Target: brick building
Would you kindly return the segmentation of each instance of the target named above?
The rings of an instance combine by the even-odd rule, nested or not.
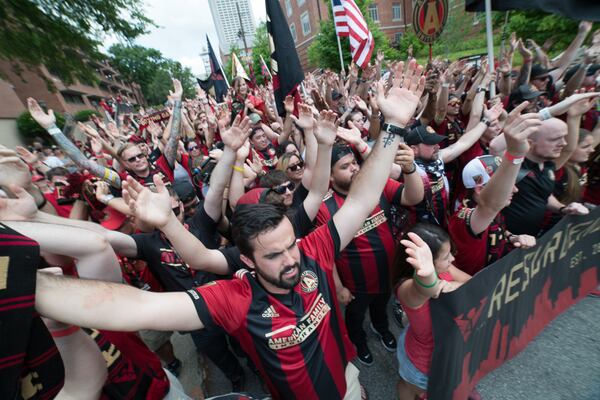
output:
[[[309,63],[307,50],[319,31],[320,21],[330,19],[328,2],[321,0],[279,0],[291,31],[303,69],[308,70],[312,67]],[[412,28],[412,6],[413,0],[375,0],[368,7],[367,13],[380,29],[388,38],[393,46],[398,41],[406,30]]]
[[[48,108],[57,112],[74,114],[79,111],[87,109],[95,109],[101,99],[120,96],[123,100],[136,104],[145,104],[141,89],[138,84],[124,81],[121,75],[106,62],[92,62],[92,66],[96,71],[97,83],[76,81],[72,84],[67,85],[55,74],[50,71],[44,66],[40,66],[28,68],[17,63],[20,73],[15,72],[15,62],[0,60],[0,135],[2,139],[1,144],[9,146],[17,142],[15,120],[26,108],[26,98],[33,97]],[[49,90],[48,83],[54,84],[55,91]]]

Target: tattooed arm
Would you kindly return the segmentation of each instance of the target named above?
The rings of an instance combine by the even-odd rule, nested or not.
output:
[[[121,181],[118,174],[114,171],[99,164],[87,158],[63,133],[56,125],[56,120],[52,109],[46,114],[39,105],[33,98],[28,98],[28,107],[31,115],[41,126],[47,130],[56,142],[67,155],[73,160],[76,165],[82,169],[86,169],[94,175],[107,182],[116,188],[121,188]]]
[[[170,167],[174,167],[177,154],[178,142],[180,133],[182,97],[183,90],[180,81],[173,78],[174,92],[170,92],[170,97],[173,101],[174,104],[170,129],[169,137],[164,150],[164,155]]]

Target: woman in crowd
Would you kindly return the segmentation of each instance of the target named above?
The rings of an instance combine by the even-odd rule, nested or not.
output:
[[[396,275],[396,296],[408,318],[409,326],[403,330],[398,339],[397,352],[400,380],[398,384],[399,399],[413,399],[424,394],[427,389],[429,371],[434,348],[432,325],[429,303],[429,298],[436,298],[442,292],[453,291],[470,279],[470,275],[463,272],[453,265],[454,258],[449,235],[439,226],[426,223],[419,223],[412,228],[401,242],[406,247],[406,255],[399,251],[394,268]]]

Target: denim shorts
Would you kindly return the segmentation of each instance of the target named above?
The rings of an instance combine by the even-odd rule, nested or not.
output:
[[[405,381],[426,391],[428,383],[428,376],[424,374],[414,366],[414,365],[408,358],[405,348],[405,339],[408,328],[408,324],[402,331],[397,342],[397,359],[399,363],[399,376]]]

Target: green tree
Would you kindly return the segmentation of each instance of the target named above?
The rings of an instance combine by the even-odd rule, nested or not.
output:
[[[319,33],[308,49],[308,54],[310,63],[319,67],[340,71],[340,65],[339,54],[336,35],[332,15],[331,2],[327,2],[330,19],[326,21],[321,21]],[[368,6],[373,0],[357,0],[356,2],[365,17],[368,26],[374,38],[375,44],[373,57],[380,48],[384,53],[387,59],[398,59],[401,53],[391,47],[387,38],[370,18],[367,11]],[[341,38],[341,44],[345,66],[349,65],[351,61],[351,55],[349,41],[347,38]]]
[[[266,63],[269,63],[270,56],[271,52],[269,44],[269,39],[267,30],[266,23],[262,22],[257,28],[255,33],[255,37],[254,46],[252,52],[252,63],[256,81],[259,84],[264,84],[265,82],[264,78],[262,74],[262,64],[260,58],[261,54]]]
[[[188,67],[184,67],[178,62],[164,57],[160,51],[158,50],[137,45],[129,45],[117,44],[109,47],[109,52],[112,56],[111,64],[128,80],[140,84],[142,92],[147,102],[151,104],[161,104],[165,101],[170,89],[172,89],[171,79],[175,78],[181,81],[184,91],[184,97],[193,98],[195,94],[195,79],[193,74]]]
[[[147,27],[154,24],[143,13],[143,5],[136,0],[106,0],[98,1],[80,0],[58,1],[36,0],[2,0],[0,9],[0,58],[13,61],[18,61],[31,65],[45,65],[60,76],[65,82],[71,83],[75,77],[85,81],[96,81],[94,70],[85,62],[85,58],[100,61],[103,57],[97,50],[103,36],[110,34],[124,40],[131,40],[147,31]]]
[[[28,111],[23,111],[16,120],[17,128],[20,134],[27,143],[31,143],[35,138],[39,137],[50,143],[50,134],[46,130],[33,119]],[[65,124],[65,118],[61,113],[55,112],[56,124],[61,130]]]

